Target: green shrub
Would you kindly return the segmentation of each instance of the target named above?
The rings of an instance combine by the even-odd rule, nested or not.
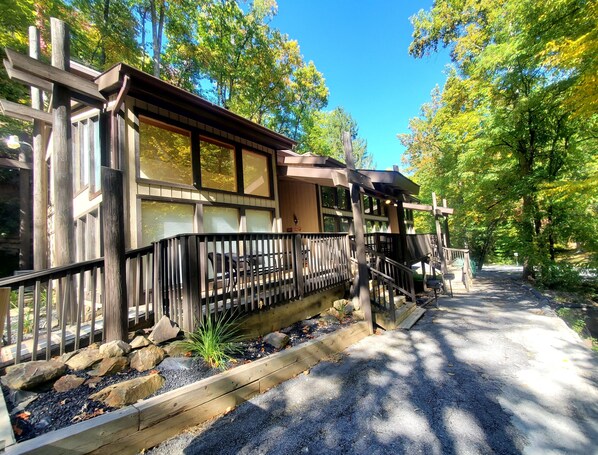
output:
[[[239,322],[233,315],[222,313],[218,317],[211,316],[205,317],[202,322],[194,332],[186,333],[185,340],[178,343],[194,355],[200,357],[213,368],[225,368],[227,363],[232,359],[231,355],[241,351],[239,344],[241,340]]]
[[[550,289],[556,289],[569,290],[578,288],[581,284],[582,280],[578,271],[574,269],[571,265],[563,263],[552,263],[548,264],[544,264],[540,266],[540,273],[539,280],[540,284]]]

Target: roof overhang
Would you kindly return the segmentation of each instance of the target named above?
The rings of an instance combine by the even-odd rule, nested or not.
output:
[[[197,121],[276,150],[283,149],[290,149],[296,145],[295,141],[210,102],[196,95],[123,63],[119,63],[100,75],[95,80],[100,92],[107,96],[118,91],[124,82],[124,77],[128,76],[130,80],[130,87],[128,95],[145,101],[172,112],[189,117]]]

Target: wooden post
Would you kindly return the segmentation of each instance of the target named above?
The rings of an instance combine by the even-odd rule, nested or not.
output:
[[[43,132],[44,126],[42,120],[34,119],[33,124],[32,144],[33,148],[33,249],[33,264],[35,270],[42,270],[47,268],[47,236],[47,170]],[[40,56],[40,35],[39,30],[35,27],[31,26],[29,29],[29,55],[37,60]],[[39,110],[44,110],[43,99],[43,91],[31,85],[31,108]]]
[[[10,310],[10,299],[11,287],[0,287],[0,342],[4,333],[5,324],[7,320],[8,313]]]
[[[296,234],[294,238],[294,259],[295,279],[297,295],[301,299],[303,296],[305,291],[303,271],[305,259],[304,259],[302,247],[302,238],[300,234]],[[307,254],[313,254],[313,252],[307,252]]]
[[[445,258],[444,258],[442,233],[440,224],[439,220],[439,216],[437,212],[437,201],[435,192],[432,192],[432,198],[433,214],[435,221],[436,231],[438,246],[438,252],[439,258],[441,263],[442,273],[446,273],[448,271],[447,268]]]
[[[405,221],[405,213],[403,205],[403,201],[398,200],[396,209],[397,213],[399,228],[399,238],[401,254],[400,259],[401,263],[406,263],[408,257],[407,238],[407,229]]]
[[[102,219],[104,250],[104,272],[105,287],[104,330],[106,341],[120,340],[127,341],[128,315],[126,292],[125,249],[123,203],[124,192],[123,187],[123,173],[118,170],[102,167],[101,171],[102,189]]]
[[[444,229],[446,245],[447,248],[451,248],[450,236],[449,232],[448,215],[444,215]],[[443,207],[446,208],[448,207],[446,199],[443,198],[442,201]]]
[[[55,234],[54,247],[57,266],[67,265],[73,263],[75,258],[74,247],[73,188],[71,121],[70,90],[59,84],[54,84],[52,99],[53,117],[53,137],[52,174],[54,186],[54,230]],[[55,18],[51,18],[52,52],[52,65],[65,71],[69,71],[70,53],[70,42],[68,27],[65,23]]]
[[[31,169],[21,168],[19,171],[19,184],[20,206],[20,229],[19,269],[22,270],[27,270],[31,269],[31,183]],[[33,152],[30,150],[25,151],[22,145],[19,151],[19,161],[23,163],[28,163],[27,154]]]
[[[360,188],[358,184],[350,181],[349,185],[355,233],[356,249],[356,257],[358,264],[358,292],[360,306],[364,313],[365,318],[370,334],[374,334],[374,329],[368,280],[368,267],[366,262],[365,241],[362,213]],[[345,154],[345,159],[348,170],[355,170],[351,138],[349,132],[343,132],[343,146]]]

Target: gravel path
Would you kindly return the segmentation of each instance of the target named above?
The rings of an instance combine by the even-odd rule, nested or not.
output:
[[[471,294],[456,293],[454,298],[441,297],[439,310],[430,309],[410,332],[394,331],[366,338],[348,349],[340,361],[319,363],[308,375],[301,375],[243,404],[227,415],[193,431],[183,433],[152,450],[151,454],[259,454],[332,453],[517,454],[598,454],[598,359],[562,321],[542,309],[542,304],[511,278],[507,269],[496,268],[481,273]]]

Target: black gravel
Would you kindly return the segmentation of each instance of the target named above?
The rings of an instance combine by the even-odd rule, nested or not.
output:
[[[29,392],[13,391],[2,385],[2,390],[4,394],[17,442],[25,441],[51,431],[57,430],[108,412],[115,409],[96,401],[89,400],[88,396],[110,385],[143,376],[149,373],[128,370],[118,374],[101,378],[96,383],[84,384],[72,390],[64,392],[56,392],[49,383],[44,389],[37,389]],[[168,358],[155,368],[165,379],[165,385],[152,396],[157,396],[219,373],[224,370],[210,368],[201,358]],[[354,322],[352,318],[348,317],[340,323],[332,322],[327,323],[318,318],[301,321],[281,330],[289,336],[289,342],[285,349],[301,344],[319,336],[329,333]],[[232,368],[267,356],[279,351],[258,338],[240,343],[241,351],[225,368]],[[90,379],[86,372],[69,370],[64,374],[71,374]]]

